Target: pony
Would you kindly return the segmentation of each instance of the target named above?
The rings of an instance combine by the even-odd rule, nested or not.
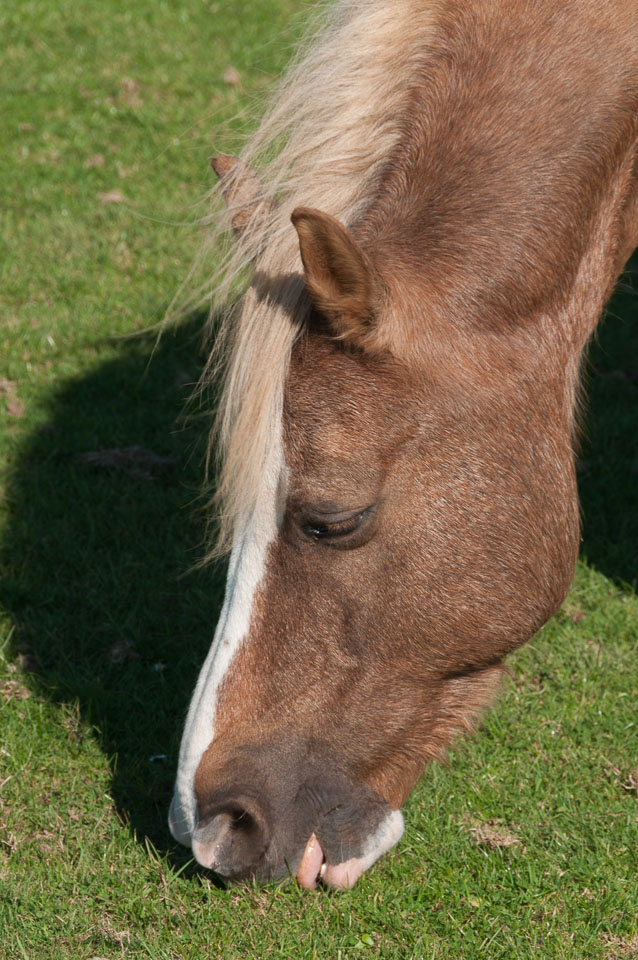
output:
[[[580,533],[574,454],[582,355],[614,284],[638,241],[638,16],[632,0],[340,0],[327,6],[320,25],[280,85],[272,107],[240,156],[214,157],[226,218],[233,240],[212,283],[216,304],[232,301],[218,331],[209,370],[223,366],[224,384],[214,438],[222,455],[216,504],[219,521],[218,555],[230,550],[226,594],[212,647],[201,671],[186,719],[169,821],[174,839],[191,847],[197,862],[230,879],[296,876],[302,887],[350,887],[403,833],[402,805],[429,762],[441,758],[457,735],[473,729],[497,692],[506,655],[528,640],[557,611],[572,581]],[[251,283],[238,304],[233,295],[248,271]]]

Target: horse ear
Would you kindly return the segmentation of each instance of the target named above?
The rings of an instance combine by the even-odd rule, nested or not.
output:
[[[265,212],[265,192],[261,182],[250,166],[238,157],[222,154],[211,158],[211,166],[219,178],[222,192],[227,205],[231,214],[231,223],[236,235],[240,236],[256,215]]]
[[[375,272],[364,253],[347,229],[333,217],[314,209],[299,207],[293,211],[291,218],[298,235],[306,285],[316,309],[324,316],[339,339],[360,345],[374,318],[374,311],[377,299],[377,284]]]

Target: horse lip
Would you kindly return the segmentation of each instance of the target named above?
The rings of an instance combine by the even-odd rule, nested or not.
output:
[[[352,888],[360,878],[376,860],[398,842],[403,832],[403,818],[399,810],[391,810],[378,827],[368,838],[363,848],[358,856],[352,856],[339,862],[328,862],[324,849],[315,833],[311,834],[302,856],[296,875],[298,883],[302,888],[311,890],[316,888],[319,883],[326,888],[343,890]]]
[[[318,880],[325,874],[326,863],[323,849],[314,832],[310,837],[307,843],[296,873],[297,880],[301,887],[305,889],[316,889]]]

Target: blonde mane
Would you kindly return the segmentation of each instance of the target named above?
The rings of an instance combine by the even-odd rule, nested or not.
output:
[[[323,6],[311,35],[277,89],[272,105],[240,155],[258,174],[265,192],[259,210],[227,253],[210,281],[211,315],[222,319],[214,324],[214,341],[205,380],[221,375],[223,386],[211,443],[219,458],[218,488],[213,501],[218,520],[217,539],[212,555],[221,555],[232,546],[234,532],[243,528],[259,496],[261,478],[271,444],[278,443],[285,381],[292,347],[307,310],[297,238],[289,217],[296,205],[316,207],[351,225],[368,207],[384,163],[401,137],[401,114],[414,73],[430,41],[441,0],[340,0]],[[232,199],[226,212],[218,186],[210,197],[220,213],[215,214],[209,244],[229,236],[229,222],[240,208]],[[250,269],[254,280],[238,305],[228,305]]]

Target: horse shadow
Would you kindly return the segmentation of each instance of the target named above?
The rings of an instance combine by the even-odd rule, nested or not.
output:
[[[201,494],[210,412],[187,404],[205,361],[201,347],[204,316],[194,316],[176,330],[116,341],[115,357],[54,390],[48,402],[46,423],[22,442],[8,489],[12,519],[1,559],[5,575],[0,586],[0,600],[14,622],[11,654],[27,670],[38,693],[78,711],[82,720],[93,725],[112,768],[112,796],[122,822],[128,822],[139,839],[147,837],[160,852],[176,850],[166,826],[182,722],[199,669],[209,647],[223,596],[224,570],[218,566],[197,567],[205,551],[205,520]]]
[[[621,586],[637,587],[638,581],[638,301],[635,278],[638,274],[638,251],[629,263],[591,343],[585,368],[585,401],[579,455],[577,463],[583,525],[581,555],[587,562]]]
[[[112,768],[112,795],[120,818],[161,852],[185,863],[189,854],[178,852],[166,824],[182,724],[199,668],[210,644],[223,595],[224,567],[196,565],[204,550],[204,511],[199,497],[209,420],[208,411],[185,413],[186,401],[205,361],[200,345],[204,317],[195,316],[157,341],[154,335],[118,341],[116,356],[52,392],[46,424],[23,441],[6,495],[11,499],[12,520],[1,560],[7,573],[0,587],[0,598],[15,624],[12,653],[31,674],[33,684],[52,701],[77,706],[83,720],[94,725]],[[579,465],[584,524],[583,552],[589,563],[617,582],[635,584],[638,576],[638,325],[635,321],[636,301],[625,279],[619,288],[589,353],[589,400]]]

